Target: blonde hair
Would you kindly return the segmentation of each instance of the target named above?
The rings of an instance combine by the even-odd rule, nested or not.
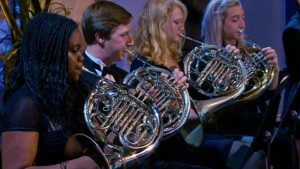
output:
[[[134,40],[135,44],[134,51],[139,55],[145,56],[148,60],[153,62],[157,64],[161,64],[166,65],[166,56],[171,56],[175,61],[179,61],[180,51],[183,45],[183,40],[177,44],[173,44],[168,38],[166,34],[166,24],[169,19],[170,13],[174,8],[174,7],[178,7],[182,10],[184,18],[183,19],[183,23],[185,22],[187,15],[187,10],[184,4],[178,0],[149,0],[144,7],[142,12],[139,18],[138,25],[137,29],[135,33]]]
[[[222,31],[224,22],[226,17],[226,13],[227,9],[241,4],[239,0],[212,0],[208,5],[206,8],[204,16],[202,22],[202,36],[204,39],[204,43],[215,45],[222,46],[226,44],[223,44],[223,33]],[[238,47],[244,46],[244,42],[243,38],[239,39],[238,40]]]

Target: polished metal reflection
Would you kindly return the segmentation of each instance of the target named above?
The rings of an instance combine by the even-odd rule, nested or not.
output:
[[[252,46],[240,48],[240,53],[242,56],[241,60],[242,60],[247,70],[247,80],[246,87],[242,94],[241,95],[236,101],[236,102],[252,100],[260,96],[271,83],[274,77],[274,66],[269,64],[267,59],[265,57],[261,51],[261,48],[255,43],[245,34],[243,30],[239,30],[244,37],[249,43],[253,43],[250,45]]]
[[[96,146],[100,153],[104,157],[103,162],[107,163],[105,168],[118,168],[124,166],[129,166],[135,163],[142,158],[153,152],[153,151],[158,144],[163,134],[163,124],[156,108],[155,108],[146,92],[139,88],[133,89],[123,85],[119,85],[105,78],[101,77],[94,73],[83,67],[82,70],[99,77],[99,79],[94,90],[92,90],[86,100],[84,107],[84,116],[86,123],[94,138],[92,139],[84,139],[85,141],[92,140],[98,145]],[[105,147],[103,149],[99,147]]]
[[[199,46],[197,46],[188,54],[184,58],[184,71],[188,79],[189,84],[194,88],[200,93],[210,98],[206,100],[194,100],[195,104],[198,109],[198,113],[202,118],[202,120],[206,120],[210,117],[217,117],[214,112],[232,103],[233,100],[235,99],[244,91],[247,77],[247,72],[245,67],[242,61],[233,53],[228,52],[225,48],[213,45],[208,45],[181,34],[181,36],[189,40],[199,43]]]
[[[128,50],[127,52],[134,57],[142,62],[147,66],[139,68],[129,73],[124,79],[123,83],[128,85],[135,86],[141,82],[147,82],[151,84],[154,92],[151,97],[161,116],[164,127],[164,138],[168,137],[174,134],[181,129],[189,117],[191,104],[189,95],[187,90],[183,91],[181,90],[182,86],[178,84],[173,75],[173,73],[165,69],[159,68],[144,61],[137,56],[132,51]]]

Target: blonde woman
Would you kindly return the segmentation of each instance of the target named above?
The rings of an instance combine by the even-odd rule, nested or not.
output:
[[[134,42],[135,44],[133,50],[138,58],[133,59],[131,63],[131,71],[141,67],[152,65],[166,69],[182,77],[185,82],[187,78],[181,70],[182,70],[180,63],[181,56],[180,56],[184,40],[181,35],[185,33],[184,26],[187,15],[187,10],[185,5],[179,0],[149,0],[144,7],[138,21],[137,29],[134,34]],[[225,164],[233,141],[217,139],[205,140],[203,144],[199,147],[193,147],[185,142],[185,141],[181,134],[176,134],[162,142],[152,157],[155,162],[155,168],[201,168],[201,166],[205,166],[215,168],[225,168]],[[235,46],[228,46],[230,51],[235,51]],[[182,152],[187,152],[183,157]],[[190,123],[191,121],[186,122]]]
[[[244,31],[246,27],[245,18],[245,14],[241,4],[239,0],[212,0],[208,5],[205,12],[202,24],[202,35],[204,39],[205,43],[220,46],[233,45],[239,48],[250,45],[250,42],[246,41],[240,30]],[[222,111],[227,111],[230,113],[223,113],[227,116],[218,121],[214,126],[210,126],[216,129],[218,133],[225,133],[251,135],[255,135],[261,121],[263,119],[262,108],[258,108],[261,103],[265,101],[265,98],[261,97],[261,98],[241,104],[236,105],[231,107],[226,110],[219,110]],[[280,69],[279,67],[277,54],[275,50],[270,47],[262,48],[262,52],[270,64],[274,65],[275,71],[275,75],[273,80],[270,85],[267,89],[269,91],[275,90],[278,84],[278,78]]]
[[[270,47],[266,47],[261,49],[262,54],[264,55],[269,64],[274,65],[274,77],[270,84],[262,95],[256,99],[233,105],[224,109],[222,109],[217,112],[222,114],[214,123],[204,124],[204,130],[209,133],[228,134],[237,134],[255,136],[259,130],[265,117],[266,107],[266,101],[272,97],[272,92],[276,89],[278,85],[280,68],[276,51]],[[219,46],[234,45],[239,48],[248,47],[254,43],[244,36],[242,32],[245,32],[246,27],[245,14],[242,4],[239,0],[211,0],[206,9],[202,23],[202,34],[205,43]],[[275,139],[272,145],[272,163],[276,169],[276,167],[283,168],[291,166],[291,155],[289,152],[290,146],[287,138],[281,139]]]

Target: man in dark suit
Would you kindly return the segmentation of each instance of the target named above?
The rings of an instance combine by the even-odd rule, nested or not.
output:
[[[85,40],[87,44],[87,48],[84,52],[85,59],[83,63],[84,67],[100,76],[108,79],[117,83],[122,83],[123,80],[127,73],[126,71],[120,68],[116,67],[115,61],[122,61],[126,53],[127,48],[133,45],[133,41],[131,33],[131,25],[132,15],[124,8],[113,2],[109,1],[97,1],[92,4],[88,6],[83,15],[82,22],[82,29]],[[95,85],[99,78],[97,76],[84,72],[82,73],[84,80],[89,88],[92,89]]]

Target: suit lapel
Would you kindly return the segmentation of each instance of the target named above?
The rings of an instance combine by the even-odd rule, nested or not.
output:
[[[99,79],[97,76],[91,74],[86,72],[82,72],[82,76],[84,80],[84,81],[87,85],[90,90],[94,88]],[[83,53],[84,59],[83,63],[84,67],[88,69],[88,70],[97,74],[96,70],[94,69],[100,69],[100,66],[93,62],[85,53],[84,51]]]
[[[100,65],[97,64],[90,59],[85,53],[85,52],[83,53],[84,57],[83,65],[89,70],[95,73],[97,73],[95,69],[100,70],[101,72],[101,68]]]

